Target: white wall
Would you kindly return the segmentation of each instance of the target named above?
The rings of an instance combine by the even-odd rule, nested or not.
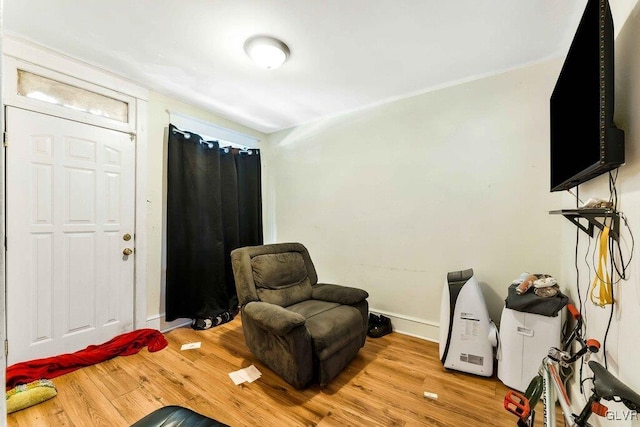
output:
[[[556,60],[420,95],[272,134],[263,152],[265,189],[266,237],[272,241],[300,241],[308,247],[321,281],[360,287],[369,292],[371,311],[391,315],[395,330],[437,340],[441,292],[447,272],[472,268],[483,285],[492,318],[498,323],[508,285],[524,271],[558,274],[561,267],[558,252],[563,218],[549,215],[548,211],[560,208],[561,196],[549,192],[548,102],[561,62]]]
[[[148,249],[147,272],[147,326],[163,330],[184,322],[179,319],[170,323],[165,322],[165,301],[166,255],[165,249],[166,237],[166,185],[167,131],[170,120],[169,112],[186,115],[207,122],[253,136],[260,140],[266,140],[266,135],[176,99],[151,91],[150,90],[148,104],[148,174],[147,217]]]

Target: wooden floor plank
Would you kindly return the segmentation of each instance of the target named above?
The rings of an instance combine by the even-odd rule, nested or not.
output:
[[[58,399],[61,406],[63,407],[69,418],[76,426],[89,425],[95,427],[106,427],[127,426],[129,425],[108,399],[100,391],[89,376],[92,372],[83,368],[60,377],[54,382],[59,394],[52,399]]]
[[[142,386],[114,399],[111,402],[114,407],[127,422],[128,424],[132,424],[146,415],[161,407],[166,405],[158,400]],[[182,404],[183,400],[179,402],[175,404]]]
[[[153,354],[145,348],[133,355],[120,357],[53,379],[59,393],[53,399],[7,416],[8,425],[14,427],[31,426],[128,426],[152,411],[166,405],[184,406],[232,426],[396,426],[515,426],[515,417],[503,410],[503,399],[507,389],[499,380],[445,370],[439,360],[437,343],[396,333],[369,340],[355,359],[326,387],[312,385],[304,390],[295,390],[253,356],[244,342],[241,319],[238,315],[233,321],[204,331],[196,331],[187,326],[165,333],[169,346]],[[233,385],[228,373],[252,365],[256,366],[263,374],[256,382]],[[181,350],[182,344],[200,342],[200,349]],[[439,394],[436,400],[423,397],[424,390]]]
[[[93,365],[86,368],[87,374],[93,381],[96,386],[107,399],[111,400],[126,394],[134,390],[139,387],[138,380],[123,369],[120,363],[111,359],[99,364]]]

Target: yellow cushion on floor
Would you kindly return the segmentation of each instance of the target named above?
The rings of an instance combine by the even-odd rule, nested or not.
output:
[[[7,414],[15,412],[45,401],[57,395],[57,391],[52,381],[46,379],[42,379],[26,384],[19,385],[6,392],[7,403]]]

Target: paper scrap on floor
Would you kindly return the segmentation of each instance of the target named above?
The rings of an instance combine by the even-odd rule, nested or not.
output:
[[[230,378],[231,378],[236,386],[244,382],[252,382],[261,377],[261,372],[253,365],[248,366],[250,367],[245,368],[229,373]]]
[[[181,351],[192,349],[196,349],[201,347],[201,342],[194,342],[190,343],[186,343],[181,346]]]

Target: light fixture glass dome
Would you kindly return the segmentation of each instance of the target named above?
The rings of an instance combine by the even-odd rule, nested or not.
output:
[[[260,66],[267,69],[275,69],[282,65],[287,59],[290,53],[289,48],[281,41],[269,36],[256,36],[247,40],[244,45],[245,53],[251,58]]]

